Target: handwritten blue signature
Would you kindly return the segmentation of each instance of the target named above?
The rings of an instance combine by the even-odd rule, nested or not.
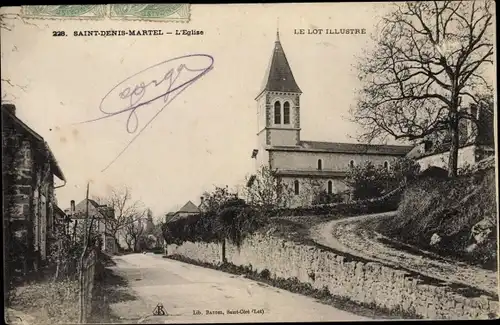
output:
[[[108,168],[124,153],[143,131],[176,97],[203,76],[213,69],[214,62],[214,58],[207,54],[190,54],[164,61],[149,67],[129,77],[116,85],[105,95],[100,104],[99,110],[106,115],[95,119],[80,122],[79,124],[92,122],[112,117],[121,114],[128,113],[126,128],[128,133],[136,133],[132,139],[125,147],[102,171],[104,171]],[[143,127],[137,132],[139,125],[138,117],[136,112],[140,107],[160,102],[163,97],[163,105]],[[146,75],[156,75],[161,72],[164,76],[159,80],[154,77],[147,84],[143,81]],[[195,68],[191,67],[194,65],[198,66]]]

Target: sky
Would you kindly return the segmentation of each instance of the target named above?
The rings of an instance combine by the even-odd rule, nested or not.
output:
[[[200,195],[216,186],[234,186],[244,184],[245,177],[255,168],[250,155],[256,144],[257,110],[255,101],[273,50],[278,25],[282,44],[297,82],[303,93],[301,97],[301,138],[305,140],[355,142],[357,125],[347,120],[350,106],[355,104],[356,72],[352,66],[359,55],[373,44],[370,37],[387,5],[373,3],[315,4],[191,5],[190,23],[122,21],[58,20],[9,20],[10,30],[1,30],[2,77],[22,87],[5,86],[2,91],[17,108],[17,116],[45,139],[54,153],[67,180],[66,185],[56,190],[59,207],[68,208],[70,200],[80,201],[85,197],[86,185],[90,181],[90,196],[103,196],[113,187],[129,186],[134,200],[140,200],[157,215],[176,210],[189,200],[198,203]],[[134,135],[127,132],[127,115],[123,114],[90,123],[74,124],[104,116],[99,108],[104,97],[117,84],[140,71],[165,60],[193,53],[207,54],[214,58],[213,68],[179,95],[162,111],[121,156],[103,171],[131,140]],[[203,30],[202,36],[73,37],[73,30],[158,29],[175,32],[176,29]],[[366,35],[295,35],[294,29],[311,29],[366,28]],[[155,111],[147,108],[136,110],[139,126],[144,126]],[[166,72],[156,69],[145,77],[160,77]],[[70,37],[52,37],[53,31],[65,31]],[[117,100],[106,101],[107,108],[119,105]],[[15,13],[20,8],[1,8]]]

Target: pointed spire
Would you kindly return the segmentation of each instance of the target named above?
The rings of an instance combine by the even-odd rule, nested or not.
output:
[[[279,28],[277,31],[277,37],[272,55],[262,84],[261,93],[266,90],[269,91],[276,91],[302,93],[296,82],[289,64],[280,41],[279,38]]]

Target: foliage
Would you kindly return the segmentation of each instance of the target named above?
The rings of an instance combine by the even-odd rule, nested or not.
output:
[[[449,256],[453,256],[490,266],[496,264],[496,229],[492,229],[487,240],[471,253],[466,250],[474,242],[471,231],[473,226],[483,220],[488,221],[491,226],[497,224],[495,177],[494,167],[489,169],[450,179],[439,179],[427,178],[419,180],[407,188],[404,193],[396,217],[381,222],[377,227],[377,231],[411,244]],[[430,245],[430,239],[435,232],[443,239],[436,245]]]
[[[402,187],[400,187],[378,198],[355,201],[316,205],[305,206],[294,208],[275,209],[268,211],[268,217],[289,216],[307,216],[340,215],[347,217],[365,214],[387,212],[397,210],[400,198]]]
[[[420,165],[412,159],[404,157],[393,160],[388,168],[381,166],[377,166],[369,161],[357,166],[351,167],[345,180],[346,184],[352,189],[352,195],[355,200],[362,200],[379,197],[397,188],[402,185],[406,184],[415,180],[420,171]]]
[[[48,235],[48,249],[47,260],[50,267],[55,266],[54,281],[63,279],[72,278],[77,275],[78,263],[83,252],[86,243],[88,249],[97,248],[100,250],[102,247],[102,239],[96,226],[96,221],[93,217],[89,219],[86,232],[82,223],[79,227],[74,227],[73,232],[67,231],[67,223],[61,220]],[[79,222],[83,223],[84,221],[80,219]]]
[[[245,187],[243,195],[247,203],[251,206],[262,211],[266,211],[275,207],[285,207],[290,204],[293,195],[291,186],[275,175],[275,172],[267,166],[263,166],[258,170],[254,180],[249,184],[250,186]],[[247,177],[247,184],[250,179]]]
[[[395,184],[407,184],[412,182],[416,179],[420,172],[420,165],[413,159],[406,157],[402,157],[393,160],[390,166],[389,171],[389,175],[392,179]]]
[[[385,139],[389,136],[399,139],[416,140],[442,132],[448,132],[450,153],[448,168],[450,176],[456,176],[459,139],[459,124],[461,120],[466,119],[476,122],[474,117],[460,107],[480,103],[485,94],[492,93],[493,80],[488,75],[487,69],[493,69],[493,24],[492,1],[445,1],[405,2],[394,4],[394,10],[383,18],[380,31],[372,36],[375,43],[374,50],[367,53],[358,63],[359,78],[363,86],[359,92],[358,105],[351,110],[353,120],[362,126],[363,133],[359,136],[365,143],[377,138]]]
[[[165,240],[167,244],[179,244],[185,241],[223,242],[227,239],[239,245],[245,236],[253,232],[265,224],[265,220],[260,213],[240,198],[234,193],[230,193],[227,188],[216,187],[213,192],[204,194],[204,205],[202,213],[195,215],[189,215],[185,217],[170,221],[163,226],[163,232]]]
[[[349,169],[345,182],[351,189],[354,200],[362,200],[381,196],[385,189],[392,185],[388,183],[391,181],[389,171],[382,166],[376,166],[370,161],[363,164],[354,166]]]
[[[78,295],[79,289],[78,280],[65,280],[56,282],[31,283],[12,291],[9,299],[13,308],[18,309],[35,318],[37,324],[65,324],[78,323],[79,310]]]
[[[226,203],[230,201],[238,199],[238,194],[230,191],[228,187],[217,187],[211,192],[205,192],[203,195],[202,212],[206,214],[218,214]]]
[[[318,194],[314,196],[312,203],[314,205],[318,205],[343,202],[343,199],[342,194],[338,193],[329,193],[325,190],[321,190]]]

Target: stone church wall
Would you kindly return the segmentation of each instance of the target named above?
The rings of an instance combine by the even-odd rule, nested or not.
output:
[[[272,277],[288,279],[295,277],[304,283],[309,283],[316,289],[327,287],[332,295],[343,296],[360,303],[374,304],[380,307],[412,312],[429,319],[463,319],[486,318],[492,314],[497,315],[499,308],[499,302],[489,297],[467,297],[449,288],[432,284],[421,283],[407,272],[395,269],[373,262],[350,261],[347,257],[322,250],[312,246],[300,245],[277,238],[256,234],[244,240],[240,249],[229,243],[226,247],[226,255],[228,262],[240,266],[251,265],[253,270],[261,271],[267,269]],[[185,242],[181,246],[169,245],[166,252],[170,255],[178,254],[191,259],[216,265],[222,261],[220,244],[214,244]]]
[[[318,159],[322,159],[322,170],[329,171],[348,171],[351,159],[355,165],[359,165],[369,161],[376,165],[383,165],[386,160],[390,164],[394,159],[394,157],[386,155],[374,155],[352,154],[331,153],[317,152],[299,152],[273,151],[271,160],[272,168],[275,168],[289,170],[317,170]]]

